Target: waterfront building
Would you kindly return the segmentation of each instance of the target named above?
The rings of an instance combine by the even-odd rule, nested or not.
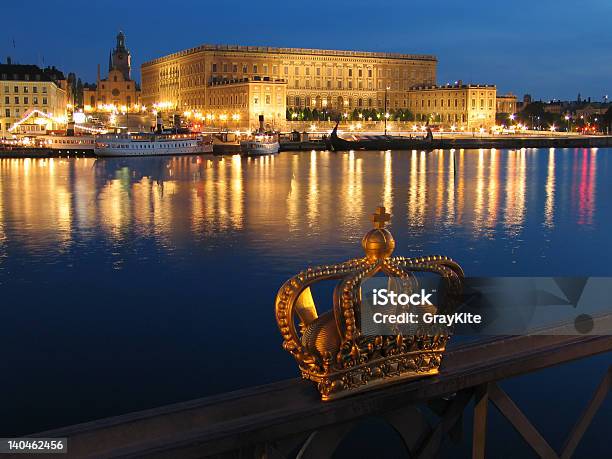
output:
[[[244,79],[278,82],[283,79],[286,90],[286,109],[306,108],[339,112],[357,109],[381,109],[385,107],[385,97],[389,108],[408,108],[407,92],[414,86],[435,84],[437,60],[435,56],[354,51],[215,45],[202,45],[147,62],[142,65],[142,103],[148,106],[155,104],[180,112],[191,111],[212,115],[209,93],[222,91],[216,83]],[[265,111],[262,105],[250,100],[249,120]]]
[[[439,124],[450,127],[454,126],[458,129],[473,130],[482,128],[488,129],[495,124],[496,106],[496,85],[466,84],[459,82],[457,84],[440,86],[417,86],[408,91],[408,109],[414,114],[417,121],[424,122],[428,121],[432,124]]]
[[[86,87],[83,91],[83,99],[84,107],[86,112],[97,111],[110,111],[113,109],[120,111],[134,110],[139,108],[140,98],[140,89],[135,81],[131,79],[131,54],[128,48],[126,47],[125,36],[122,31],[116,37],[116,46],[109,55],[108,74],[107,78],[101,79],[100,68],[98,64],[97,81],[95,86]]]
[[[517,96],[511,93],[501,95],[496,95],[496,109],[497,113],[509,115],[517,112]]]
[[[207,121],[229,128],[233,127],[248,126],[252,127],[258,125],[258,115],[263,115],[267,129],[280,129],[285,125],[286,115],[287,83],[281,79],[261,78],[257,77],[253,79],[245,78],[238,80],[222,80],[213,82],[207,90],[207,105],[206,116],[198,112],[200,117],[207,117]]]
[[[42,69],[35,65],[29,65],[13,64],[9,58],[6,64],[0,64],[0,136],[21,132],[43,133],[48,129],[58,129],[66,120],[67,92],[67,85],[66,80],[62,72],[53,67]],[[43,116],[29,116],[36,113]]]

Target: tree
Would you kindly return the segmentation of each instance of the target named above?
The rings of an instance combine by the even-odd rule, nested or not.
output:
[[[312,115],[311,111],[309,107],[306,107],[303,112],[303,119],[308,121],[312,119]]]
[[[76,86],[75,105],[76,105],[80,107],[83,107],[84,103],[83,96],[83,85],[82,80],[78,77]]]

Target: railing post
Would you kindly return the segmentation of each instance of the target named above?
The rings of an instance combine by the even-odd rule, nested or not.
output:
[[[473,439],[472,454],[472,459],[485,459],[486,439],[486,431],[488,407],[488,384],[484,384],[475,388],[474,399]]]

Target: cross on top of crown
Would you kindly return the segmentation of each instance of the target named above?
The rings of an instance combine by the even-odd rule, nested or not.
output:
[[[387,214],[384,206],[379,206],[374,214],[373,212],[371,219],[373,223],[375,228],[380,229],[384,228],[386,223],[390,221],[391,216],[388,212]]]

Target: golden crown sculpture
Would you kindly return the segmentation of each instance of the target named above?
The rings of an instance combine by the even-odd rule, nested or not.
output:
[[[362,241],[365,257],[348,260],[344,263],[307,269],[285,282],[278,292],[275,303],[276,320],[283,338],[283,346],[297,361],[303,377],[315,382],[323,400],[330,400],[385,384],[407,379],[437,374],[449,336],[448,332],[432,332],[407,336],[401,334],[372,336],[362,335],[360,330],[361,282],[381,272],[393,278],[412,280],[415,272],[426,272],[438,274],[444,281],[451,295],[459,295],[463,282],[463,272],[460,266],[448,257],[432,256],[414,258],[390,257],[395,247],[395,241],[384,225],[391,219],[384,207],[378,207],[372,218],[375,227],[365,235]],[[319,316],[309,287],[318,281],[339,279],[333,295],[333,309]],[[295,324],[299,319],[300,337]]]

